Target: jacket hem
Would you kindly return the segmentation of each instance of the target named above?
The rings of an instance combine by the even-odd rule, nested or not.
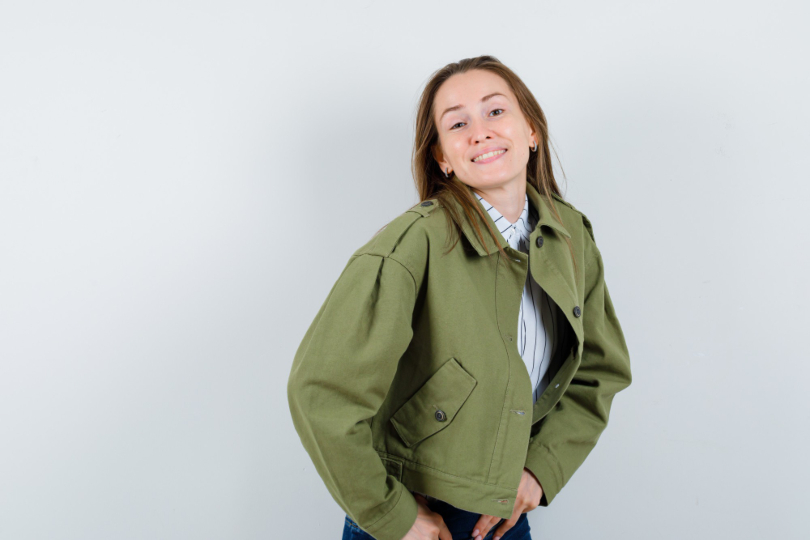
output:
[[[511,517],[517,494],[517,488],[510,488],[469,479],[457,476],[387,453],[378,451],[380,457],[390,461],[395,461],[401,463],[402,469],[402,482],[409,490],[428,495],[434,498],[439,499],[455,507],[473,513],[490,515],[506,519]]]

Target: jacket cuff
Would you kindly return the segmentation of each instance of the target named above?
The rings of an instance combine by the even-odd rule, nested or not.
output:
[[[377,540],[402,540],[407,534],[415,522],[418,514],[418,505],[415,498],[403,484],[400,484],[400,496],[395,506],[387,513],[367,529],[363,529]]]
[[[562,477],[557,459],[552,454],[547,447],[540,445],[530,445],[527,455],[524,467],[528,469],[537,478],[541,485],[543,491],[543,495],[540,502],[540,506],[547,507],[557,494],[562,487]]]

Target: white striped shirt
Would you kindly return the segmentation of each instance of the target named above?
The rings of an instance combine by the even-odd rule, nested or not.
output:
[[[517,347],[531,378],[534,404],[549,384],[550,378],[549,368],[555,343],[554,329],[560,313],[556,305],[535,280],[528,271],[520,306],[518,321]],[[530,208],[528,196],[525,196],[524,208],[516,223],[509,222],[495,207],[478,194],[474,192],[482,206],[489,214],[506,242],[511,248],[529,254],[529,236],[537,222],[534,208]]]

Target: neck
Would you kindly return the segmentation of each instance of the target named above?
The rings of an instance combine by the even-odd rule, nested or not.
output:
[[[473,187],[473,191],[477,193],[498,210],[510,223],[514,223],[518,220],[524,208],[526,193],[526,183],[525,182],[512,182],[506,185],[494,187],[489,187],[481,189]]]

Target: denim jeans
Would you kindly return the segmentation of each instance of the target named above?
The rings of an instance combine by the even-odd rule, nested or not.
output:
[[[472,533],[476,523],[481,514],[469,512],[455,507],[441,500],[434,499],[429,501],[428,508],[432,511],[441,515],[452,536],[453,540],[468,540],[473,538]],[[523,513],[513,527],[502,536],[502,540],[531,540],[530,528],[528,520],[527,513]],[[342,540],[375,540],[374,537],[365,532],[346,514]],[[495,532],[505,519],[504,518],[491,527],[489,532],[483,540],[493,540]]]

